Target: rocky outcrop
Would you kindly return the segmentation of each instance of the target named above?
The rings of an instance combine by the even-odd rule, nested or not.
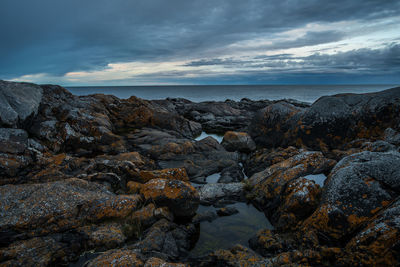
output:
[[[321,97],[309,108],[301,108],[285,103],[277,103],[260,110],[250,126],[250,133],[257,143],[269,147],[285,146],[290,145],[305,146],[323,151],[335,148],[357,138],[377,139],[383,136],[384,130],[389,127],[396,128],[399,124],[399,120],[397,115],[400,109],[400,88],[394,88],[382,92],[365,94],[345,94]]]
[[[254,142],[250,136],[246,133],[242,132],[239,132],[227,131],[224,136],[222,141],[221,144],[227,151],[238,151],[244,153],[249,153],[255,150],[256,146]]]

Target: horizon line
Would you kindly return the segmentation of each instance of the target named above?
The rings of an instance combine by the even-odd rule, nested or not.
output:
[[[232,86],[358,86],[367,85],[372,86],[377,85],[381,85],[400,86],[400,83],[343,83],[321,84],[313,83],[311,84],[280,84],[174,84],[168,84],[162,85],[158,84],[150,85],[61,85],[59,86],[72,88],[75,87],[174,87],[195,86]],[[47,85],[46,84],[39,84],[41,85]]]

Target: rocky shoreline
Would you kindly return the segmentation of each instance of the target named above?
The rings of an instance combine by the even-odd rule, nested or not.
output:
[[[400,87],[369,94],[346,94],[322,97],[311,105],[288,100],[274,101],[254,101],[250,100],[196,103],[183,99],[171,99],[148,101],[134,97],[124,100],[108,95],[75,96],[59,86],[0,81],[0,266],[74,266],[84,263],[88,266],[334,266],[394,266],[400,263]],[[248,202],[262,211],[273,225],[273,229],[261,229],[249,239],[248,247],[232,244],[231,249],[221,249],[196,257],[188,255],[199,237],[201,220],[218,220],[217,216],[229,216],[238,213],[229,205],[236,202]],[[225,135],[221,143],[211,137],[195,140],[203,131]],[[215,207],[215,212],[198,213],[199,205]],[[207,183],[207,176],[220,173],[217,183]],[[96,253],[80,264],[82,256],[91,251]],[[318,174],[322,182],[315,179]]]

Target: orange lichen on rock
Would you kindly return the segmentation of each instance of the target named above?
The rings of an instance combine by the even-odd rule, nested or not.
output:
[[[199,195],[196,189],[188,183],[178,180],[157,179],[153,179],[142,186],[141,193],[144,197],[146,201],[151,201],[155,202],[159,206],[165,206],[169,207],[174,214],[179,217],[188,217],[193,215],[197,209],[199,202]]]
[[[142,186],[142,184],[137,182],[131,181],[130,180],[127,184],[127,192],[130,194],[136,194],[140,193],[140,190]]]
[[[144,266],[144,261],[143,256],[132,250],[126,249],[121,249],[119,250],[115,250],[104,253],[92,260],[86,265],[89,267],[96,267],[117,266]]]
[[[185,168],[171,168],[167,169],[149,171],[140,171],[139,176],[141,180],[141,182],[145,183],[153,179],[158,179],[179,180],[187,182],[189,181],[189,177],[188,176]]]

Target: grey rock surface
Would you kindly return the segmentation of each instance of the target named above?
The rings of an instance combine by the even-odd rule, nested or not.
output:
[[[2,125],[10,127],[15,127],[19,125],[24,123],[27,118],[33,115],[36,115],[42,98],[43,92],[42,88],[38,85],[33,84],[29,83],[19,83],[3,81],[0,80],[0,126]]]

